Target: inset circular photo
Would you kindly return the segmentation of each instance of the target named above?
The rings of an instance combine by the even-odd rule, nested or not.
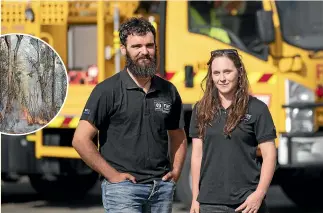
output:
[[[62,60],[55,50],[48,44],[40,39],[27,34],[6,34],[0,36],[0,133],[8,135],[24,135],[32,133],[45,127],[58,115],[64,104],[68,90],[68,81],[66,68]]]

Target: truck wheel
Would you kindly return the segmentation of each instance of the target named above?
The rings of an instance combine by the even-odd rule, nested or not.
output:
[[[30,175],[29,178],[31,185],[34,189],[38,193],[47,198],[54,199],[78,199],[84,197],[87,193],[96,183],[98,179],[98,175],[95,173],[84,175],[76,175],[58,176],[56,180],[49,180],[45,178],[41,175]]]
[[[321,179],[317,178],[318,179],[299,179],[293,180],[287,183],[287,182],[281,184],[281,187],[287,196],[297,205],[302,208],[322,208],[320,207],[321,205],[322,199],[321,195],[323,191],[323,183]]]
[[[179,200],[185,205],[188,207],[190,207],[191,206],[192,198],[191,169],[191,160],[192,146],[193,145],[189,144],[187,150],[187,155],[185,160],[180,178],[178,181],[176,189],[176,195]]]
[[[1,180],[5,182],[11,183],[15,183],[19,181],[20,180],[20,176],[18,175],[13,174],[1,173]]]

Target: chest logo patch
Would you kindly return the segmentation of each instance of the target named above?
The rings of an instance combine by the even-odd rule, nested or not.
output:
[[[84,109],[84,110],[83,114],[88,115],[90,114],[90,109]]]
[[[251,119],[252,115],[248,114],[244,114],[246,115],[240,120],[247,122]]]
[[[157,100],[155,100],[154,103],[155,111],[158,111],[164,113],[168,113],[166,114],[170,113],[171,107],[171,103],[163,101]]]

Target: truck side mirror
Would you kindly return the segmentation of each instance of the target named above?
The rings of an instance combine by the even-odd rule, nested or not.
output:
[[[194,77],[193,66],[189,65],[186,65],[185,68],[185,86],[190,88],[194,87],[194,83],[193,79]]]
[[[267,44],[272,43],[275,39],[275,32],[273,20],[273,15],[272,11],[269,11],[259,10],[256,12],[257,22],[257,27],[258,33],[260,37],[261,41]]]

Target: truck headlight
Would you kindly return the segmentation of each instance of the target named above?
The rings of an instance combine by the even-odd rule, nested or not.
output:
[[[297,132],[314,132],[314,111],[311,109],[306,109],[290,108],[286,110],[287,115],[286,116],[287,120],[286,121],[286,131],[290,133]],[[313,91],[293,81],[287,80],[286,83],[286,104],[301,103],[307,103],[315,101],[315,95]]]

